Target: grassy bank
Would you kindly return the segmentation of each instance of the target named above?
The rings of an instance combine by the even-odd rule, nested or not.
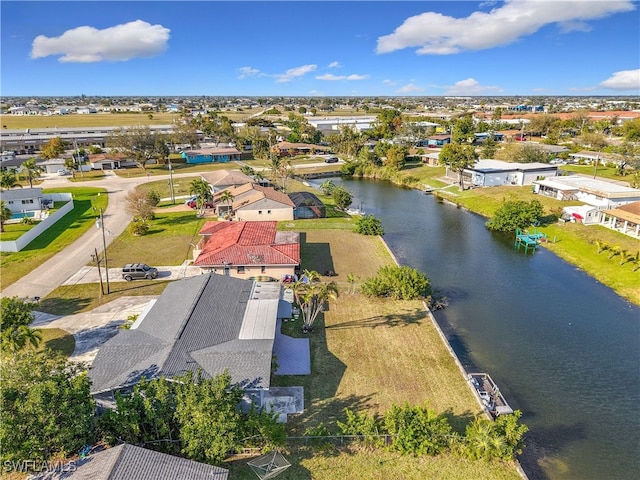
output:
[[[72,192],[74,200],[74,209],[65,215],[57,222],[30,243],[21,252],[4,252],[0,254],[0,268],[1,272],[0,285],[2,289],[10,285],[49,259],[72,243],[88,230],[95,225],[96,214],[94,208],[107,208],[107,195],[99,195],[107,190],[100,188],[82,188],[72,187],[68,188],[44,189],[44,193]]]

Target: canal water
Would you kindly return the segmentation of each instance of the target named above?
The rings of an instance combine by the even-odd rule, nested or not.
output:
[[[332,179],[337,184],[344,184],[354,195],[353,205],[380,219],[385,229],[384,238],[400,263],[424,271],[434,286],[449,298],[449,307],[433,313],[468,371],[482,371],[491,374],[512,407],[523,411],[523,420],[531,429],[527,437],[527,450],[520,462],[531,479],[623,480],[640,479],[640,309],[542,247],[529,254],[514,249],[513,239],[489,232],[482,217],[418,191],[401,189],[384,182]]]

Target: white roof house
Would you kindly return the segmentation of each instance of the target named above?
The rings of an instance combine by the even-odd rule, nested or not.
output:
[[[547,195],[562,200],[577,200],[590,205],[601,208],[615,208],[615,207],[640,200],[640,190],[609,181],[576,175],[572,176],[561,176],[550,179],[543,179],[534,181],[534,192]]]
[[[490,159],[484,159],[478,161],[474,166],[464,170],[463,175],[471,178],[472,185],[482,187],[508,185],[516,185],[520,186],[533,184],[534,181],[542,177],[556,177],[558,166],[549,164],[533,162],[534,163],[525,163],[507,162]]]

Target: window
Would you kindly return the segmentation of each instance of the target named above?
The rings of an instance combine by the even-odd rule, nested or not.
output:
[[[262,214],[262,210],[259,210],[258,213],[260,216]]]
[[[21,203],[24,204],[32,204],[34,203],[33,199],[28,199],[26,200],[22,200]]]
[[[266,266],[262,265],[264,266],[261,266],[261,273],[264,274],[266,273]]]
[[[245,267],[243,266],[237,266],[237,273],[240,274],[246,273],[245,272]]]
[[[267,214],[271,214],[271,210],[269,210],[268,209]]]

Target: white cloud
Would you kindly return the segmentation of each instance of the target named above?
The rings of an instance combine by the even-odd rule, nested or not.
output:
[[[83,26],[68,30],[58,37],[47,37],[41,34],[35,38],[32,45],[31,57],[35,59],[55,55],[63,55],[59,58],[59,62],[75,62],[84,63],[104,61],[124,61],[139,57],[152,57],[166,51],[170,30],[160,25],[153,25],[141,20],[137,20],[124,24],[117,25],[100,30],[90,26]]]
[[[337,68],[341,67],[340,63],[338,61],[334,61],[328,65],[328,68]]]
[[[315,77],[317,80],[334,81],[342,81],[340,80],[352,81],[365,80],[369,78],[369,75],[360,75],[356,74],[346,75],[322,74],[324,75],[319,75]]]
[[[259,75],[261,73],[260,70],[250,67],[246,66],[248,67],[242,67],[238,69],[239,75],[238,74],[238,79],[242,79]]]
[[[411,83],[404,86],[403,86],[396,91],[399,94],[408,94],[420,92],[424,91],[424,88],[418,86]]]
[[[620,12],[635,10],[632,0],[592,1],[588,0],[556,1],[526,0],[507,0],[488,12],[477,11],[465,18],[456,18],[433,12],[428,12],[409,18],[391,34],[378,37],[376,53],[387,53],[407,48],[417,47],[416,54],[453,54],[469,50],[481,50],[512,43],[520,38],[534,33],[546,25],[558,24],[563,31],[574,30],[584,30],[586,26],[585,21],[604,17]]]
[[[640,68],[635,70],[630,70],[614,72],[612,76],[599,84],[599,87],[615,90],[633,90],[640,91]]]
[[[382,83],[388,86],[395,86],[397,85],[397,81],[395,81],[388,79],[386,79],[382,81]]]
[[[485,95],[491,93],[498,93],[502,91],[501,87],[493,86],[482,86],[476,79],[470,78],[456,82],[453,86],[446,86],[445,95],[454,96],[472,96]]]
[[[317,69],[317,65],[313,64],[305,65],[287,70],[284,74],[276,74],[272,75],[276,80],[277,83],[286,83],[296,78],[301,77]]]

